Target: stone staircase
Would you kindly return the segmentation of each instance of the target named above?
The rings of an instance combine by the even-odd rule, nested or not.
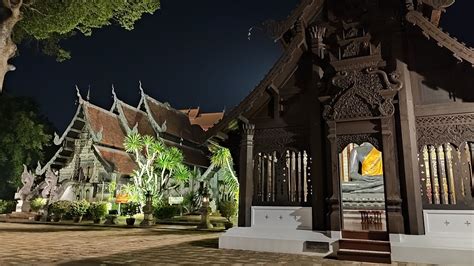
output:
[[[339,248],[337,252],[337,259],[340,260],[367,262],[380,263],[391,263],[391,254],[390,243],[388,233],[380,231],[348,231],[344,230],[342,233],[342,239],[339,240]]]

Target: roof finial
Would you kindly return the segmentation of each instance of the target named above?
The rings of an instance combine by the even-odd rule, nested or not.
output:
[[[112,89],[112,94],[115,101],[117,98],[116,92],[115,91],[114,84],[111,85]]]
[[[76,94],[78,98],[79,103],[82,103],[83,101],[79,88],[76,84],[75,86],[76,90]]]
[[[143,89],[141,80],[139,80],[139,89],[142,95],[144,95],[144,90]]]
[[[90,86],[89,84],[88,89],[86,97],[86,100],[89,101],[90,101]]]

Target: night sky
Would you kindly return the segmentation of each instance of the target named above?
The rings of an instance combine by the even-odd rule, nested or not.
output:
[[[64,42],[63,46],[72,52],[72,59],[62,63],[57,63],[54,58],[45,56],[31,47],[20,47],[20,56],[12,60],[17,69],[7,75],[5,89],[9,94],[33,97],[40,105],[42,111],[61,133],[65,128],[75,112],[75,83],[79,86],[84,97],[90,85],[91,102],[107,109],[112,105],[111,85],[114,85],[119,98],[135,106],[139,100],[138,81],[141,80],[146,93],[163,102],[169,102],[174,108],[183,108],[199,106],[206,112],[230,110],[254,88],[281,54],[281,47],[262,32],[254,31],[250,41],[247,36],[249,28],[267,19],[283,19],[296,6],[299,0],[205,0],[201,1],[181,0],[162,0],[162,8],[153,15],[147,15],[136,24],[135,30],[127,31],[116,26],[108,27],[95,31],[92,37],[76,36]],[[450,7],[442,19],[443,29],[474,47],[474,19],[470,14],[472,3],[468,0],[458,0],[454,6]]]

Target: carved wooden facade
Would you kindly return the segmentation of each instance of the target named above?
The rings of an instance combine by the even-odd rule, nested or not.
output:
[[[309,0],[304,2],[283,22],[266,22],[270,33],[284,45],[284,54],[255,89],[217,125],[209,130],[206,136],[231,147],[238,163],[241,186],[240,226],[250,226],[250,208],[254,205],[293,205],[313,207],[313,230],[341,230],[341,191],[339,167],[339,153],[349,144],[372,143],[383,155],[385,197],[388,231],[394,233],[424,234],[422,208],[472,208],[473,173],[473,131],[474,99],[472,95],[472,68],[468,63],[454,65],[459,60],[469,63],[474,53],[462,43],[447,37],[438,27],[440,11],[450,5],[435,1],[407,1]],[[439,74],[447,69],[458,78],[454,80]],[[432,37],[441,47],[423,37]],[[430,63],[435,57],[437,61],[436,67]]]

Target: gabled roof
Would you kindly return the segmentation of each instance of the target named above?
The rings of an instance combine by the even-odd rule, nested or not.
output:
[[[98,143],[102,145],[120,149],[124,149],[123,143],[126,133],[122,127],[119,119],[117,114],[115,114],[109,111],[89,103],[85,101],[84,106],[85,115],[86,119],[94,133],[102,135]]]
[[[187,115],[178,110],[173,108],[168,103],[162,103],[155,99],[145,94],[142,89],[142,98],[141,102],[144,107],[146,112],[151,120],[152,125],[154,125],[155,131],[164,132],[180,139],[183,139],[198,144],[203,143],[204,137],[204,132],[201,127],[191,124]]]
[[[224,114],[224,112],[202,113],[200,112],[200,108],[198,107],[199,108],[194,108],[179,110],[188,116],[189,120],[192,125],[197,125],[199,126],[205,131],[212,127],[216,124],[223,118]]]

